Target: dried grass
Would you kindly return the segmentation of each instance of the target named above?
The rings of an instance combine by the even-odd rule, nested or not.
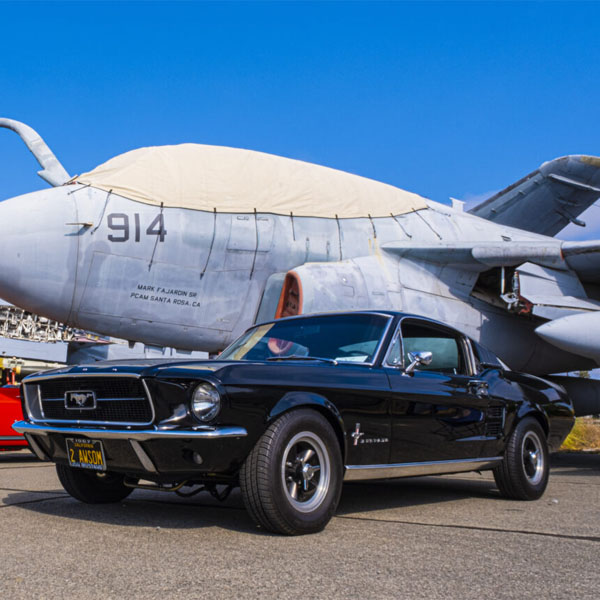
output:
[[[561,450],[566,451],[593,451],[600,452],[600,420],[586,417],[582,418],[577,418],[574,426],[571,432],[562,445]]]

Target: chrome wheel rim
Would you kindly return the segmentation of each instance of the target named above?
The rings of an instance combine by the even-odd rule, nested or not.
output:
[[[522,455],[523,469],[526,477],[531,484],[536,485],[544,478],[545,460],[542,443],[538,435],[532,431],[528,431],[525,435],[522,442]]]
[[[285,495],[289,503],[297,510],[304,513],[312,512],[322,504],[329,489],[331,471],[329,455],[323,442],[315,433],[305,431],[297,434],[289,441],[283,454],[281,469],[281,478]]]

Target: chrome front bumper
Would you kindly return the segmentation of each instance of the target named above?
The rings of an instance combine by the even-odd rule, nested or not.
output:
[[[23,421],[16,421],[11,428],[20,433],[25,434],[46,436],[50,434],[62,434],[74,436],[88,437],[94,439],[117,439],[143,441],[158,439],[206,439],[237,438],[247,436],[247,429],[240,427],[227,426],[217,427],[209,427],[187,430],[168,430],[150,429],[138,430],[70,427],[61,427],[36,424]]]

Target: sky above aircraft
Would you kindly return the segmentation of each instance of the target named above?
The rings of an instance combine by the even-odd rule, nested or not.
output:
[[[3,28],[0,40],[0,116],[22,120],[37,129],[72,175],[87,171],[119,153],[143,146],[192,142],[248,148],[322,164],[389,183],[444,203],[452,196],[473,205],[537,168],[543,162],[565,154],[600,154],[600,76],[599,3],[575,2],[423,3],[323,3],[1,2]],[[5,130],[0,133],[0,199],[46,187],[35,174],[39,167],[17,136]],[[585,229],[569,226],[559,237],[574,239],[600,238],[600,208],[593,206],[580,217],[589,224]]]

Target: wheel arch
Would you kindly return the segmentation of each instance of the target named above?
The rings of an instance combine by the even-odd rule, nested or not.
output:
[[[513,429],[522,421],[526,418],[531,418],[535,419],[539,423],[542,428],[547,440],[550,432],[550,428],[548,419],[546,415],[542,410],[536,409],[533,407],[529,407],[528,409],[520,411],[519,412],[516,419],[514,424]]]
[[[308,408],[314,410],[322,415],[331,425],[335,433],[339,443],[343,462],[345,465],[346,449],[346,438],[344,424],[342,417],[337,408],[333,403],[323,396],[318,394],[303,392],[288,392],[277,403],[270,412],[268,416],[268,425],[284,414],[302,408]]]

